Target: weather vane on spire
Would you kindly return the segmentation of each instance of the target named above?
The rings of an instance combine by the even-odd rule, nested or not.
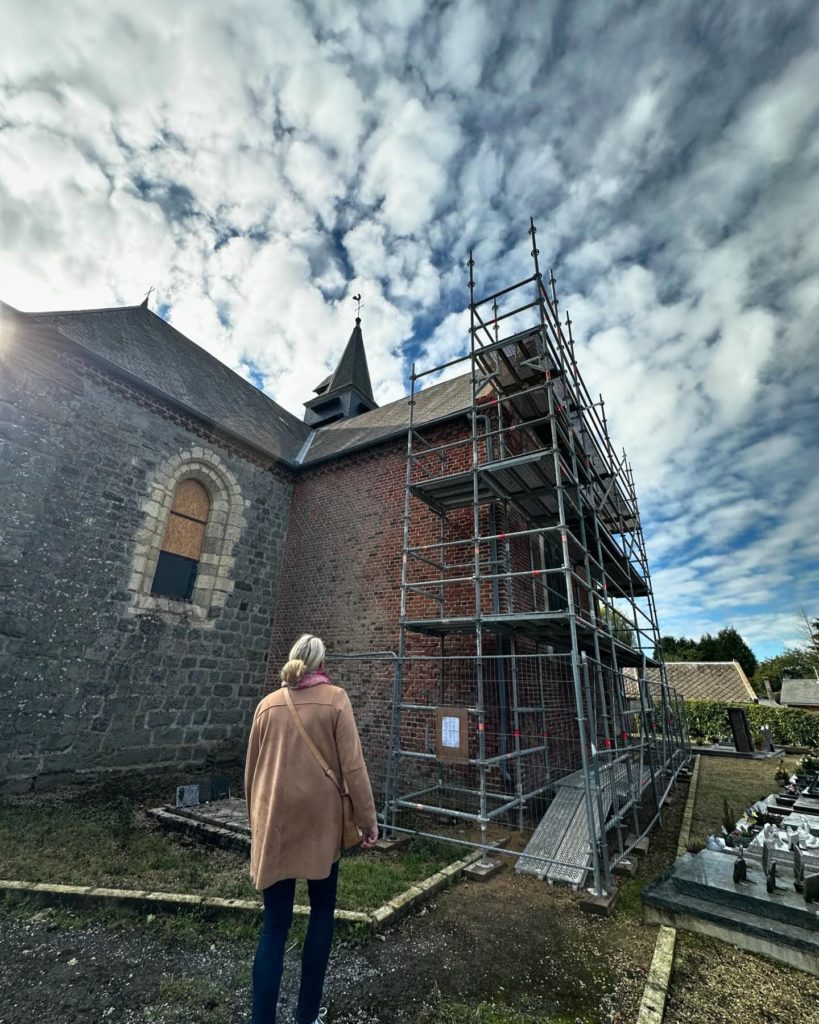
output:
[[[356,320],[359,321],[360,319],[360,312],[362,304],[361,299],[361,293],[352,296],[353,301],[357,302],[356,315]]]

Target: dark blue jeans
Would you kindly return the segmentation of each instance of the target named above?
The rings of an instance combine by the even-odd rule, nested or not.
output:
[[[264,906],[263,922],[252,974],[252,1024],[275,1024],[287,935],[292,921],[296,880],[286,878],[263,890]],[[311,911],[302,956],[302,973],[295,1018],[298,1024],[311,1024],[317,1018],[332,941],[339,865],[337,860],[326,879],[308,881]]]

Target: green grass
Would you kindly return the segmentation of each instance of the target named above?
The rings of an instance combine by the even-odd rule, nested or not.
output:
[[[247,857],[239,853],[201,846],[185,838],[162,832],[144,813],[145,808],[163,802],[152,788],[92,787],[39,797],[22,797],[0,800],[0,879],[189,893],[229,898],[260,899],[249,878]],[[370,852],[342,858],[338,908],[359,911],[373,910],[414,883],[441,869],[464,853],[457,848],[415,840],[408,849],[387,854]],[[301,884],[296,902],[308,903],[306,885]]]
[[[145,1022],[160,1019],[164,1022],[187,1022],[194,1018],[202,1024],[221,1024],[228,1019],[232,1012],[232,1006],[224,991],[204,978],[191,978],[186,976],[169,974],[163,975],[159,982],[158,1001],[157,1008],[149,1006],[144,1008]]]
[[[701,838],[710,833],[719,833],[723,818],[723,806],[726,799],[736,821],[741,816],[744,810],[758,800],[780,789],[774,778],[781,759],[757,760],[701,756],[697,792],[690,832],[691,838]],[[799,758],[787,756],[784,760],[786,769],[792,770]]]
[[[638,871],[636,877],[626,880],[622,878],[618,879],[620,892],[617,908],[618,916],[628,917],[635,921],[642,921],[642,906],[639,893],[655,878],[670,866],[675,861],[681,822],[683,816],[687,792],[680,787],[675,794],[674,802],[663,809],[663,825],[651,832],[648,855],[642,861],[637,857]]]

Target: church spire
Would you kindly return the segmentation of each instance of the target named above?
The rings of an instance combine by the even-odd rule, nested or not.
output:
[[[305,403],[305,422],[312,426],[320,426],[338,419],[353,417],[377,407],[373,394],[361,327],[361,318],[358,314],[355,319],[355,325],[335,371],[315,389],[316,397]],[[356,312],[360,314],[360,296],[354,296],[359,304]]]

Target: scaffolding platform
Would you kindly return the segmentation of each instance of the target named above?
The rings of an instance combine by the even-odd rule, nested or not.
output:
[[[477,624],[485,632],[504,637],[524,636],[531,640],[562,649],[571,643],[571,630],[567,612],[532,612],[528,613],[512,613],[486,614],[477,619],[473,616],[416,619],[405,619],[403,625],[408,631],[432,637],[445,637],[451,635],[473,635]],[[659,663],[624,643],[614,639],[613,645],[619,664],[624,667],[659,667]],[[596,626],[577,617],[575,623],[575,631],[580,650],[590,653],[594,651],[594,634]]]
[[[477,476],[477,501],[479,505],[502,501],[511,502],[533,528],[544,529],[560,527],[560,510],[556,492],[555,448],[547,448],[534,452],[495,460],[478,467],[476,474],[468,471],[431,477],[410,485],[410,492],[442,516],[453,510],[470,507],[475,500],[475,476]],[[616,590],[639,597],[647,595],[646,580],[604,523],[600,523],[599,542],[611,583]],[[574,502],[575,515],[570,507],[565,514],[569,543],[578,559],[582,558],[582,545],[578,539],[580,519]],[[592,566],[592,575],[602,576],[602,568]],[[584,510],[588,522],[593,512]]]

